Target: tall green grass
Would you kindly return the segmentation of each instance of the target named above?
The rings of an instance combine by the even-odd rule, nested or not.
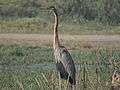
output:
[[[60,87],[59,81],[59,77],[57,71],[52,67],[54,66],[50,67],[45,68],[45,67],[34,68],[36,64],[38,65],[41,63],[50,63],[48,64],[55,63],[55,62],[52,49],[51,47],[35,47],[16,45],[12,45],[8,46],[2,45],[0,47],[0,89],[3,90],[20,90],[18,89],[25,90],[36,90],[40,89],[45,90],[58,90],[61,86],[61,89],[65,90],[67,88],[67,90],[71,87],[66,87],[65,81],[64,83],[63,79]],[[82,48],[78,50],[72,50],[70,51],[72,56],[74,60],[77,65],[76,66],[77,71],[76,78],[77,83],[75,87],[74,86],[75,90],[81,89],[80,90],[90,89],[88,90],[97,90],[95,89],[104,90],[109,90],[111,86],[111,76],[114,70],[117,69],[119,70],[120,68],[120,61],[119,63],[120,57],[120,49],[118,48],[106,48],[98,47],[97,49],[93,48]],[[33,67],[29,67],[29,65],[33,65]]]
[[[52,18],[49,18],[48,19],[40,17],[41,18],[38,17],[34,18],[24,18],[12,20],[0,20],[0,33],[34,33],[45,34],[49,34],[53,33],[53,27],[52,29],[53,25],[52,22],[53,22]],[[60,29],[59,33],[72,34],[78,34],[76,35],[83,34],[119,34],[120,32],[119,28],[120,28],[119,26],[114,26],[99,24],[95,22],[78,23],[74,22],[71,20],[69,20],[69,24],[67,21],[61,21],[59,25],[59,31]],[[52,15],[50,16],[52,17]]]
[[[81,20],[90,21],[95,21],[101,23],[115,25],[119,25],[120,21],[120,17],[119,16],[120,12],[119,11],[120,5],[119,0],[114,1],[114,0],[109,1],[107,0],[100,0],[102,1],[94,0],[66,0],[68,1],[62,0],[56,0],[58,1],[51,0],[47,1],[39,0],[6,0],[1,0],[0,3],[1,6],[0,11],[0,17],[4,19],[9,18],[13,18],[30,17],[30,18],[34,17],[41,16],[40,8],[43,7],[56,6],[56,7],[58,11],[60,16],[66,19],[73,19],[73,21],[75,21],[80,22]]]
[[[14,65],[31,64],[48,63],[48,62],[52,63],[56,60],[54,60],[53,49],[50,47],[46,48],[48,47],[33,47],[29,46],[15,45],[0,45],[0,60],[1,58],[0,63],[2,65]],[[72,54],[73,58],[77,64],[85,61],[90,63],[95,62],[102,62],[119,61],[120,59],[120,48],[107,48],[103,47],[105,48],[100,47],[96,48],[89,48],[85,47],[87,48],[83,48],[75,50],[71,50],[70,53]]]
[[[3,65],[14,65],[29,64],[35,64],[47,62],[53,62],[53,56],[52,49],[50,48],[32,47],[19,46],[15,45],[7,46],[1,45],[0,48],[0,59],[1,57],[0,64]]]
[[[9,68],[5,67],[2,69],[0,69],[0,89],[3,90],[3,89],[8,90],[20,90],[18,89],[25,90],[39,90],[37,89],[46,90],[58,90],[61,86],[61,90],[69,90],[70,87],[68,86],[67,88],[67,85],[64,80],[59,79],[59,76],[56,70],[54,69],[49,69],[52,67],[48,67],[48,69],[29,69],[29,68],[18,70],[12,70]],[[109,90],[111,86],[111,76],[113,72],[114,68],[110,66],[112,65],[103,64],[97,65],[98,64],[93,64],[90,66],[89,67],[86,63],[82,63],[84,64],[77,66],[76,81],[76,83],[75,90],[81,89],[79,90],[87,90],[85,89],[94,90],[98,89],[101,90]],[[61,84],[58,82],[61,81]]]

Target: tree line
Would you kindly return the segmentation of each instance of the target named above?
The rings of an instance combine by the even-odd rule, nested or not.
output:
[[[60,15],[65,18],[69,17],[72,18],[76,18],[78,20],[82,20],[80,19],[91,21],[96,21],[102,23],[114,25],[119,25],[120,21],[120,0],[2,0],[0,3],[0,16],[1,18],[10,17],[35,17],[40,15],[40,7],[44,6],[47,7],[53,5],[57,8]]]

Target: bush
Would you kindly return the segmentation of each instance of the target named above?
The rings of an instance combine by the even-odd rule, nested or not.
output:
[[[1,1],[0,10],[0,17],[35,17],[39,15],[40,15],[40,11],[39,11],[41,6],[47,7],[53,5],[57,8],[59,13],[62,18],[70,18],[74,19],[74,17],[77,18],[78,21],[82,19],[91,21],[92,20],[102,23],[114,25],[118,25],[120,22],[120,0],[48,0],[44,1],[40,0],[9,0],[5,1]]]

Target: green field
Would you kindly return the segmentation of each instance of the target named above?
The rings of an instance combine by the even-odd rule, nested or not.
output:
[[[54,66],[46,68],[42,67],[42,68],[38,65],[42,64],[53,64],[55,67],[55,63],[52,48],[50,47],[35,47],[16,45],[11,45],[7,46],[5,45],[1,45],[0,48],[0,68],[1,66],[0,73],[0,88],[3,90],[14,90],[18,89],[23,88],[26,90],[34,89],[35,90],[41,89],[46,90],[56,90],[59,88],[60,88],[58,75],[56,70]],[[77,65],[76,64],[77,70],[77,75],[76,79],[77,81],[76,90],[79,90],[77,89],[81,88],[81,90],[85,89],[94,90],[97,88],[99,88],[101,90],[107,90],[110,88],[111,84],[111,76],[114,70],[115,69],[119,69],[120,64],[119,59],[120,61],[120,48],[105,48],[99,47],[95,49],[93,48],[83,48],[75,50],[70,50],[71,53],[74,60]],[[66,87],[64,83],[63,82],[61,86],[64,90]],[[109,62],[113,61],[112,62],[112,63]],[[37,64],[38,66],[36,67]]]
[[[52,33],[53,20],[53,16],[54,17],[52,12],[48,11],[41,10],[41,7],[45,7],[45,8],[52,5],[56,7],[58,11],[59,19],[59,23],[60,21],[59,27],[60,33],[73,34],[116,34],[120,34],[120,12],[119,7],[120,5],[119,0],[113,1],[115,0],[112,0],[108,2],[108,0],[104,0],[100,1],[96,0],[92,1],[92,0],[67,0],[68,1],[60,0],[55,1],[53,0],[46,1],[40,0],[15,0],[1,0],[0,3],[0,33],[33,33],[48,34]],[[108,7],[111,6],[111,8]]]
[[[56,60],[54,60],[53,52],[52,48],[48,47],[49,48],[41,47],[33,47],[17,45],[13,45],[7,46],[1,45],[0,48],[0,59],[1,57],[0,64],[3,65],[20,65],[24,64],[26,65],[31,64],[48,63],[52,63]],[[98,61],[101,62],[109,62],[109,60],[110,60],[114,61],[112,60],[119,61],[120,59],[120,48],[104,48],[100,47],[96,48],[89,48],[91,49],[87,48],[83,48],[75,50],[70,50],[71,53],[75,61],[75,63],[79,64],[80,63],[84,61],[86,61],[90,63]]]
[[[117,38],[118,42],[116,41],[109,41],[109,37],[107,40],[109,42],[101,42],[101,38],[98,42],[87,42],[82,41],[80,42],[76,40],[76,37],[69,39],[69,37],[64,42],[71,54],[74,60],[77,72],[76,77],[76,81],[75,90],[110,90],[111,86],[112,86],[111,81],[111,77],[113,74],[114,70],[120,70],[120,49],[119,45],[120,25],[120,4],[119,0],[0,0],[0,33],[4,35],[3,33],[10,34],[8,33],[17,34],[31,34],[31,35],[35,34],[46,35],[46,37],[46,39],[41,36],[40,40],[37,39],[23,38],[20,41],[20,37],[11,37],[9,40],[9,37],[1,37],[0,40],[0,90],[61,90],[70,90],[70,87],[67,87],[66,83],[62,79],[62,84],[55,67],[55,61],[53,53],[52,43],[50,39],[48,39],[47,35],[53,34],[53,29],[54,17],[52,12],[48,11],[47,12],[41,9],[41,6],[45,8],[51,6],[55,6],[58,12],[59,18],[59,34],[64,34],[64,36],[68,35],[70,36],[75,35],[105,35],[118,35]]]
[[[31,90],[29,89],[36,90],[40,89],[45,90],[58,90],[60,88],[59,81],[60,80],[58,76],[57,72],[54,68],[54,70],[48,69],[32,69],[26,68],[28,69],[15,70],[11,70],[9,66],[9,68],[6,67],[5,69],[1,70],[0,71],[0,89],[3,90],[20,90],[18,89],[23,88],[25,90]],[[77,70],[76,80],[77,82],[76,86],[76,90],[81,89],[79,90],[84,90],[84,88],[91,90],[96,90],[96,88],[99,88],[101,90],[109,90],[109,89],[111,85],[111,80],[110,80],[113,70],[109,68],[112,68],[107,66],[104,67],[100,66],[97,67],[95,66],[92,67],[85,67],[87,68],[80,67],[80,70]],[[65,90],[66,86],[66,85],[62,79],[62,83],[61,87],[64,88],[61,90]],[[98,71],[96,74],[96,70]],[[67,90],[69,90],[68,88]]]
[[[49,34],[53,33],[53,23],[52,25],[53,20],[49,18],[48,19],[48,20],[41,17],[36,17],[38,18],[23,18],[12,20],[0,20],[0,33],[34,33],[45,34]],[[115,26],[105,25],[94,22],[79,23],[71,22],[68,23],[68,22],[61,21],[59,25],[59,30],[61,31],[59,31],[62,35],[63,33],[66,34],[72,34],[76,35],[85,34],[99,34],[97,35],[102,34],[102,35],[105,34],[112,34],[110,35],[116,34],[120,34],[120,26]]]

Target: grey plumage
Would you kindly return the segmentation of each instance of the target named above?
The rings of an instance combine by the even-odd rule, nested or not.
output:
[[[56,65],[58,72],[59,72],[62,79],[69,80],[70,84],[75,85],[76,84],[75,75],[76,72],[74,63],[72,58],[70,54],[67,49],[63,46],[58,46],[60,47],[56,48],[54,53],[56,61]]]

